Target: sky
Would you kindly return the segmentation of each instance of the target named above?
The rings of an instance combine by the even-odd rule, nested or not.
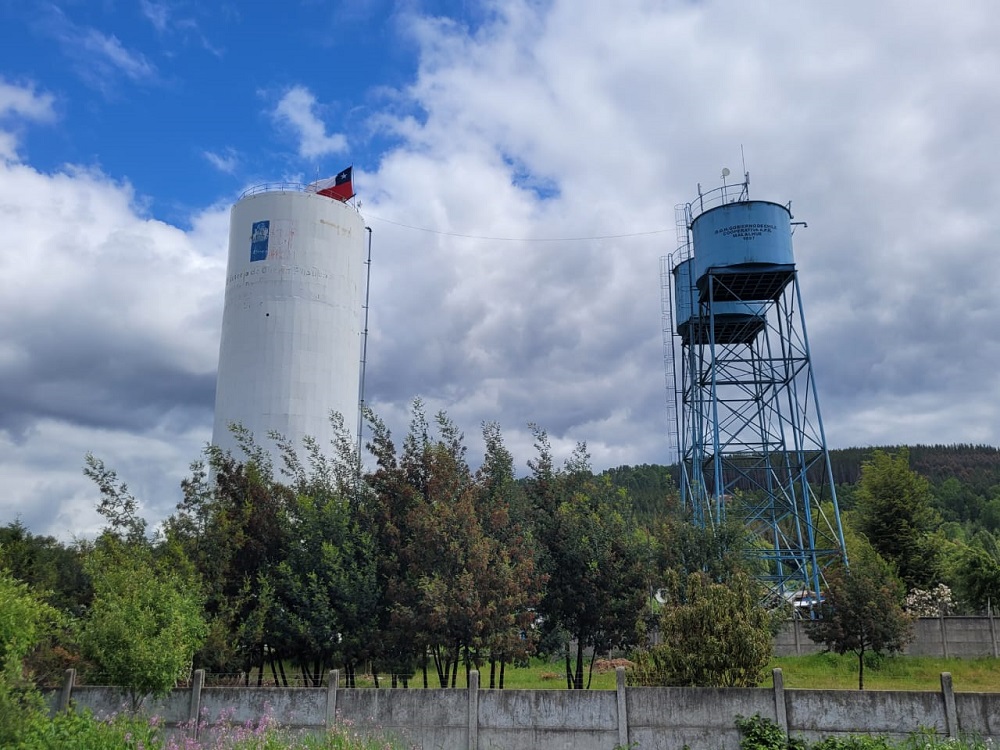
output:
[[[799,0],[288,0],[282,3],[175,0],[0,0],[0,510],[0,525],[19,519],[35,533],[84,538],[100,528],[96,489],[81,473],[87,451],[119,472],[153,525],[174,510],[183,479],[210,439],[231,205],[247,187],[276,180],[309,181],[353,165],[358,204],[373,238],[366,396],[401,442],[414,397],[447,414],[465,431],[471,463],[479,461],[481,423],[498,421],[521,474],[533,453],[529,422],[547,430],[558,460],[586,440],[595,469],[673,460],[667,429],[659,259],[677,249],[673,207],[720,183],[721,169],[751,173],[750,197],[791,204],[800,228],[794,242],[820,404],[830,447],[927,443],[1000,443],[1000,294],[1000,45],[1000,15],[989,0],[804,3]]]

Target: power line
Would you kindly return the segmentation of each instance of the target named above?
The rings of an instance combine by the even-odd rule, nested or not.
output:
[[[569,242],[597,240],[620,239],[660,234],[674,231],[674,228],[619,234],[576,237],[547,237],[543,238],[505,237],[474,235],[443,231],[401,223],[368,214],[367,218],[406,229],[444,236],[469,239],[510,242]]]

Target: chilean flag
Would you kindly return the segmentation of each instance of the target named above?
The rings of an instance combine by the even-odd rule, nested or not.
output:
[[[317,194],[333,198],[343,202],[348,200],[354,196],[352,181],[352,176],[353,166],[349,166],[334,177],[312,183],[310,187],[314,189]]]

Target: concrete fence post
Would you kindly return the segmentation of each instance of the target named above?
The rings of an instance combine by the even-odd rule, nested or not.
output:
[[[468,691],[468,750],[478,750],[478,704],[479,674],[478,670],[471,670],[469,674]]]
[[[1000,657],[1000,650],[998,650],[998,644],[995,623],[992,609],[988,607],[989,628],[992,648],[992,654],[994,658]]]
[[[952,739],[957,739],[959,735],[959,731],[956,706],[953,688],[952,674],[948,672],[942,672],[940,678],[945,714],[945,726],[948,737]]]
[[[55,709],[55,713],[61,713],[69,709],[71,696],[75,681],[75,669],[70,668],[65,670],[64,675],[64,680],[57,702]]]
[[[776,668],[772,670],[774,700],[776,721],[778,725],[787,736],[789,735],[789,730],[783,682],[783,674],[781,668]]]
[[[623,748],[629,747],[627,708],[625,687],[626,679],[626,671],[624,667],[620,666],[616,668],[616,687],[618,722],[618,744]]]
[[[333,669],[328,672],[328,676],[326,702],[325,726],[328,730],[336,723],[337,702],[339,685],[340,669]]]
[[[191,686],[191,690],[188,717],[188,735],[194,739],[198,738],[199,732],[201,695],[205,678],[205,669],[199,669],[194,671]]]

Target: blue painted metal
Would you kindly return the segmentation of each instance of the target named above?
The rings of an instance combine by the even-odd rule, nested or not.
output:
[[[693,282],[694,259],[690,258],[679,263],[673,268],[676,332],[685,343],[707,343],[710,337],[709,322],[697,307],[698,291]],[[714,340],[729,343],[748,343],[758,334],[764,324],[765,306],[759,302],[728,301],[716,303],[712,322],[715,327]]]
[[[748,176],[739,191],[729,185],[703,195],[683,208],[686,230],[672,267],[676,334],[679,341],[680,375],[676,383],[682,499],[696,523],[712,527],[735,518],[764,539],[757,552],[762,568],[761,576],[775,598],[806,589],[821,597],[825,571],[833,562],[846,560],[843,532],[819,407],[791,241],[791,214],[785,205],[748,199]]]

